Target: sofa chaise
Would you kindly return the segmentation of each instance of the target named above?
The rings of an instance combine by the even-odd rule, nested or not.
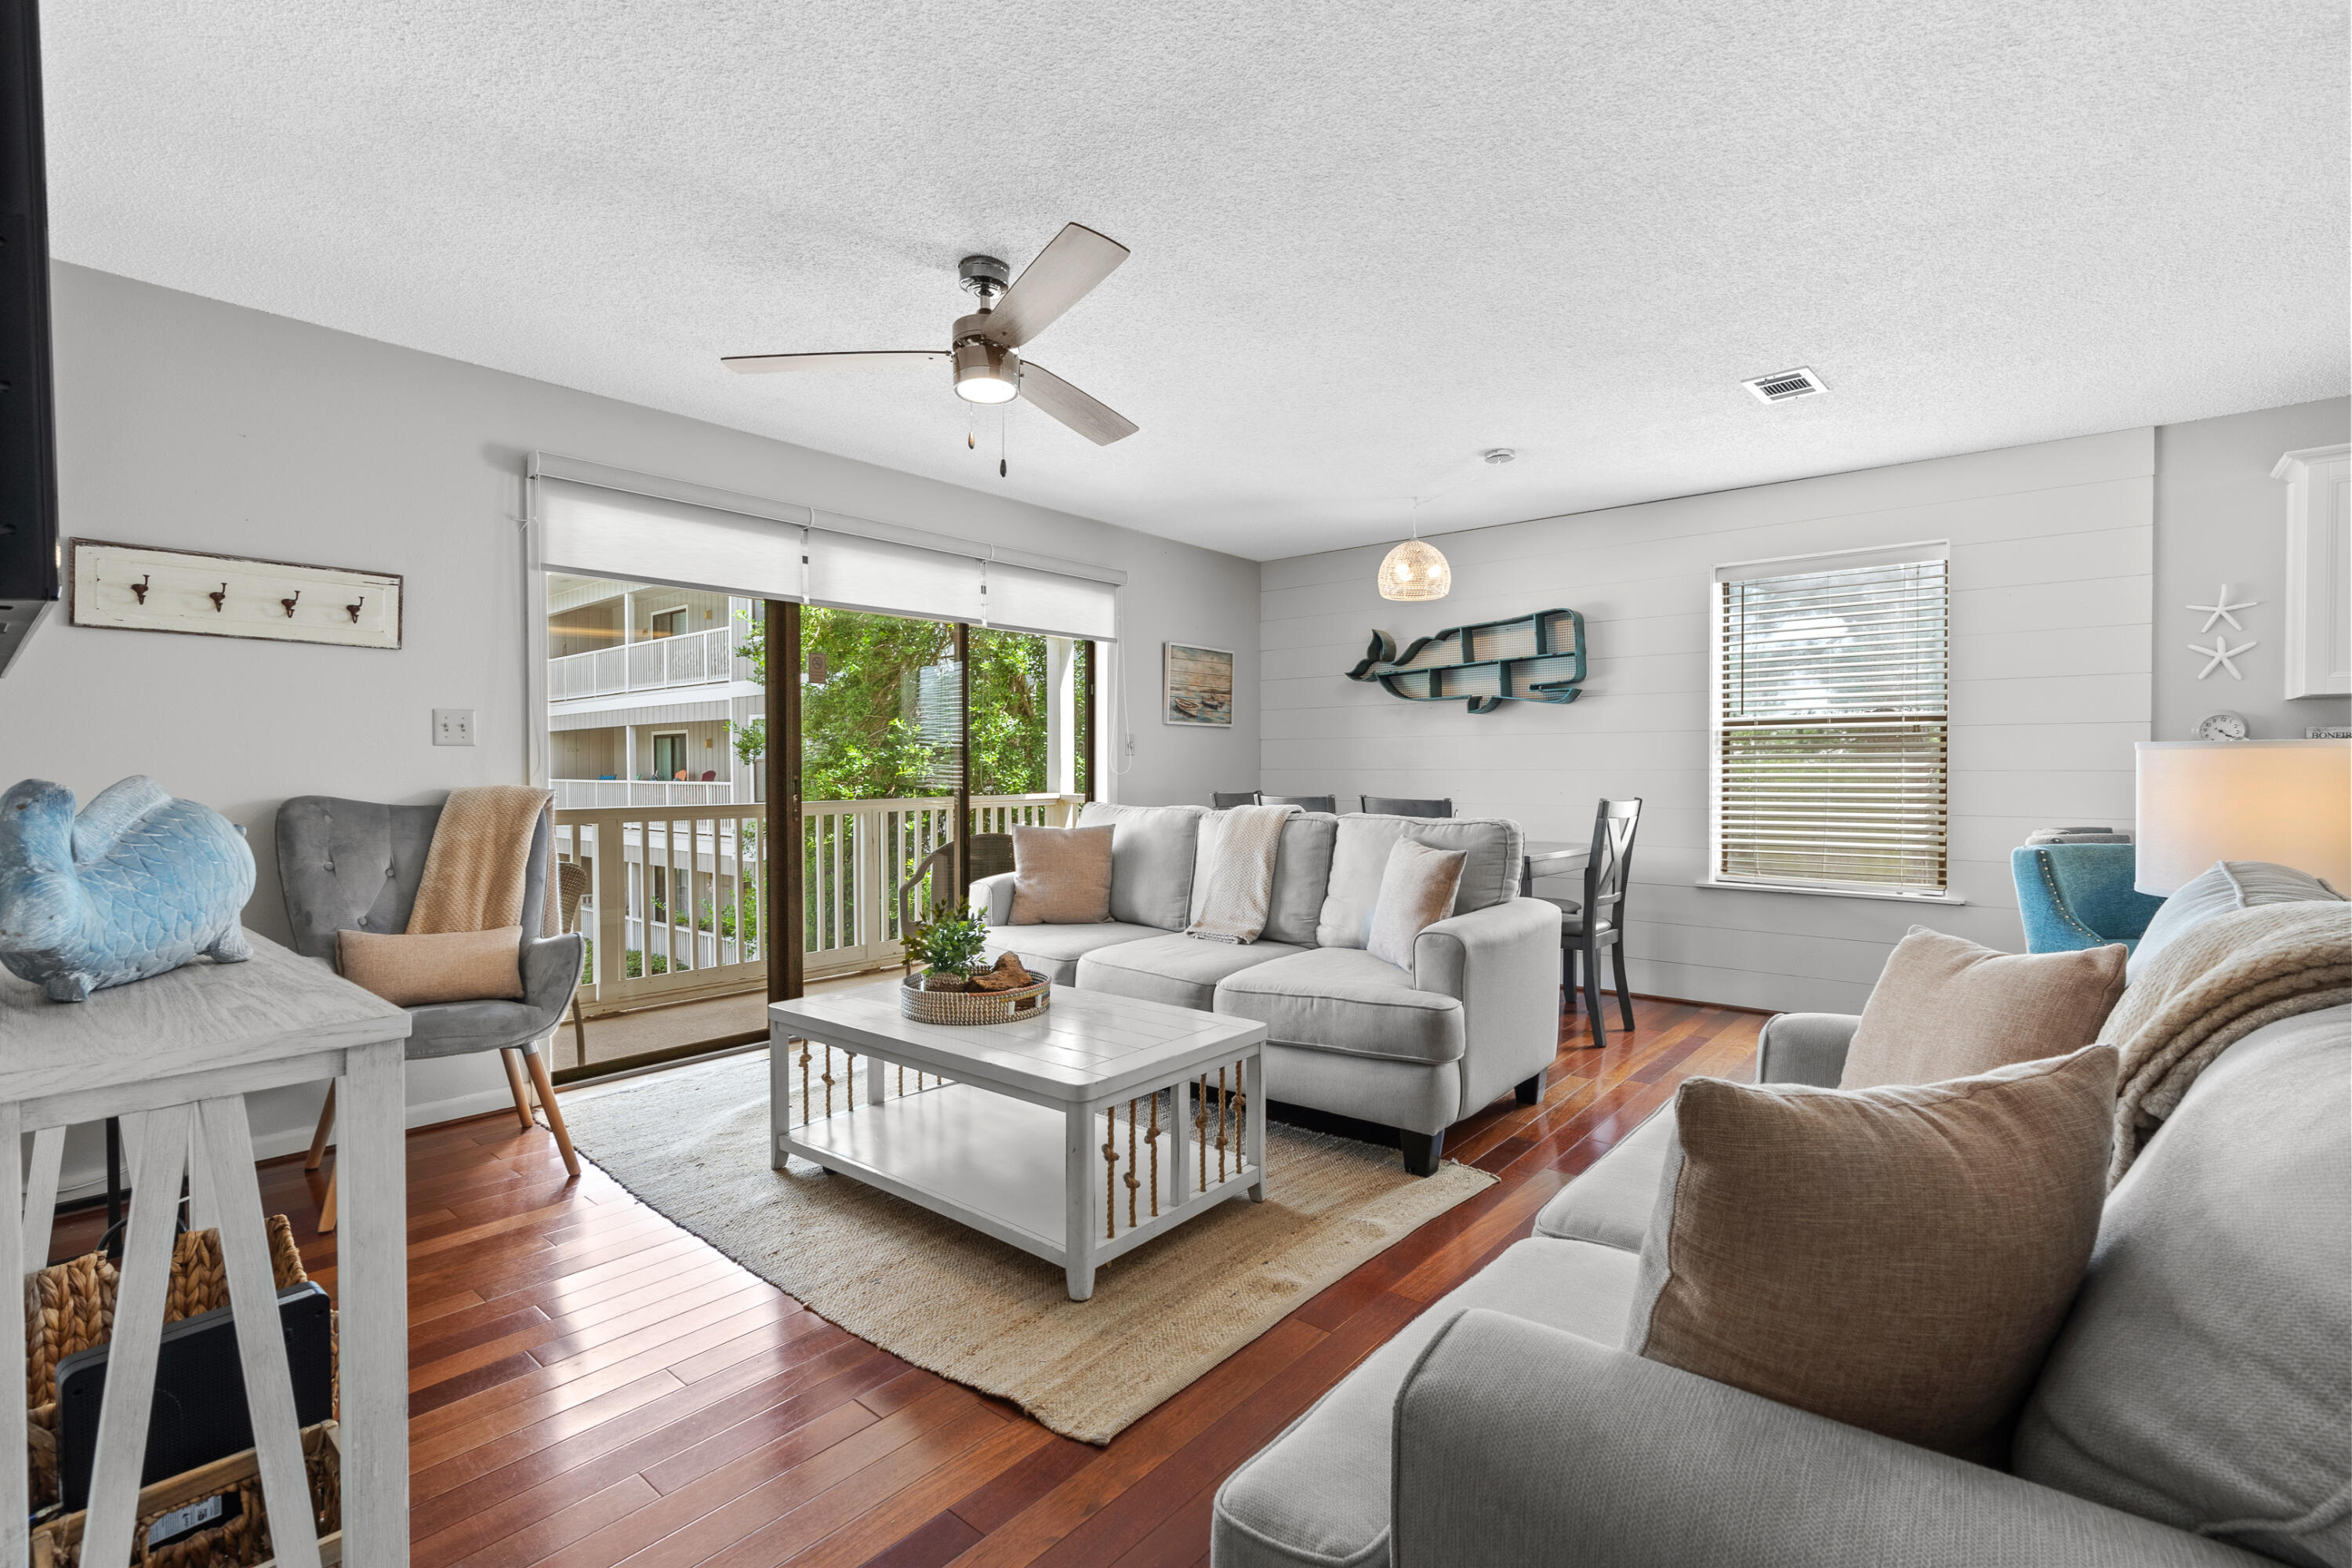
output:
[[[2352,1562],[2352,1006],[2272,1021],[2205,1070],[2108,1198],[2090,1268],[2021,1416],[2010,1470],[1987,1468],[1795,1409],[1622,1350],[1642,1243],[1670,1152],[1671,1106],[1648,1121],[1551,1200],[1526,1238],[1416,1320],[1226,1480],[1214,1501],[1213,1568],[1470,1568],[1721,1565],[2114,1568]],[[1763,1030],[1759,1079],[1835,1088],[1858,1017],[1783,1014]]]
[[[1253,1018],[1269,1026],[1263,1067],[1268,1098],[1397,1129],[1408,1168],[1424,1176],[1437,1169],[1446,1128],[1510,1090],[1532,1104],[1557,1049],[1560,916],[1552,903],[1519,896],[1525,837],[1512,821],[1303,813],[1288,819],[1278,847],[1267,925],[1260,941],[1237,946],[1181,935],[1198,910],[1202,858],[1214,850],[1213,813],[1198,806],[1143,807],[1088,802],[1077,826],[1114,827],[1109,922],[1011,925],[1012,876],[975,880],[971,906],[990,922],[990,958],[1008,952],[1056,984]],[[1452,914],[1419,933],[1410,971],[1365,951],[1381,874],[1400,837],[1467,856]]]

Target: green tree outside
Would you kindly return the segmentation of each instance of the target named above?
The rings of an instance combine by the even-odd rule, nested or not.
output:
[[[918,715],[925,670],[952,666],[953,631],[951,625],[812,606],[802,612],[803,658],[824,679],[803,682],[802,700],[803,799],[845,800],[929,796],[950,793],[943,784],[954,763],[950,737],[926,733]],[[975,627],[970,631],[971,792],[976,795],[1034,794],[1045,789],[1047,643],[1042,637]],[[747,617],[738,648],[762,686],[768,679],[765,627]],[[748,766],[765,753],[765,720],[730,725],[737,756]]]

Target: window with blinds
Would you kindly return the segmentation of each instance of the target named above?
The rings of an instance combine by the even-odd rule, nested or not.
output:
[[[1715,880],[1725,883],[1942,897],[1947,889],[1948,740],[1948,572],[1945,546],[1920,545],[1722,568],[1717,573],[1717,689],[1714,749]]]

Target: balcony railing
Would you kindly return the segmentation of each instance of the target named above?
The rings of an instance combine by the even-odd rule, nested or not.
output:
[[[737,783],[613,779],[552,779],[556,807],[561,810],[611,808],[631,806],[697,806],[753,804],[759,796],[759,769],[751,769],[751,777]]]
[[[592,886],[578,923],[593,944],[581,997],[590,1017],[661,1003],[753,990],[764,985],[772,848],[763,804],[681,804],[557,809],[556,853],[590,867]],[[804,803],[800,848],[804,903],[800,933],[809,979],[882,968],[900,962],[898,888],[923,858],[951,836],[952,800],[938,797]],[[1003,832],[1016,824],[1066,826],[1076,816],[1076,796],[974,796],[975,832]]]
[[[554,701],[753,679],[750,662],[733,653],[734,627],[719,627],[706,631],[647,640],[549,659],[549,698]]]

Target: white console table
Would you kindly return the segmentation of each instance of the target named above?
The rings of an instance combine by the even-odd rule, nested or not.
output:
[[[47,1260],[66,1127],[118,1115],[138,1118],[133,1186],[81,1560],[94,1564],[128,1562],[152,1394],[182,1173],[199,1218],[218,1226],[277,1562],[288,1568],[318,1568],[308,1489],[243,1096],[256,1090],[339,1078],[341,1226],[335,1295],[340,1310],[342,1562],[353,1568],[403,1568],[409,1563],[404,1049],[408,1014],[251,931],[252,961],[236,965],[194,964],[64,1005],[0,970],[0,1148],[17,1150],[23,1133],[35,1134],[29,1179],[14,1157],[0,1160],[0,1278],[21,1278]],[[0,1565],[22,1568],[27,1554],[26,1414],[20,1391],[0,1399]],[[26,1362],[24,1317],[0,1311],[0,1357]]]

